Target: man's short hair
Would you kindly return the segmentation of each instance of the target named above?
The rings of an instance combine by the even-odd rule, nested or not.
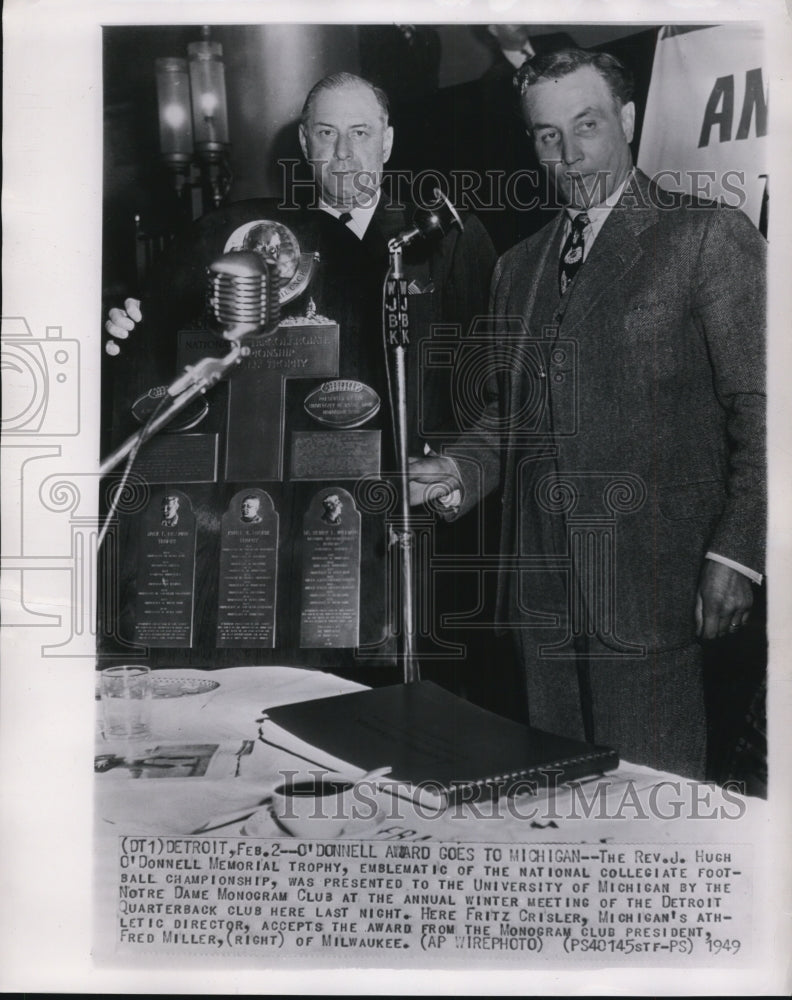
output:
[[[348,72],[341,72],[326,76],[317,82],[311,89],[306,97],[301,113],[300,121],[303,126],[307,126],[313,105],[319,94],[328,90],[338,89],[345,86],[358,85],[368,88],[373,94],[382,112],[385,125],[389,122],[389,103],[387,95],[383,90],[364,78]]]
[[[561,78],[574,72],[582,67],[589,66],[598,72],[606,82],[617,105],[621,106],[632,100],[634,85],[632,73],[615,57],[607,53],[581,49],[567,48],[539,55],[526,61],[515,76],[515,85],[521,98],[525,95],[529,87],[541,81]]]

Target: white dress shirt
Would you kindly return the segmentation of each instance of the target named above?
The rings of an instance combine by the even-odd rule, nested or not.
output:
[[[339,209],[330,205],[323,200],[319,201],[319,208],[338,219],[345,212],[349,212],[352,217],[345,225],[362,241],[380,200],[381,192],[378,188],[375,200],[368,206],[353,205],[350,209]]]
[[[622,183],[601,203],[584,210],[567,208],[562,241],[562,247],[565,242],[571,229],[572,220],[585,211],[589,221],[583,231],[584,244],[583,255],[583,262],[587,258],[593,244],[612,209],[619,201],[627,181],[632,175],[632,170]]]

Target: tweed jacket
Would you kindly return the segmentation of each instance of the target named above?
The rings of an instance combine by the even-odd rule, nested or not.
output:
[[[491,309],[497,337],[518,326],[523,343],[544,345],[539,363],[513,362],[493,364],[489,401],[477,420],[447,451],[458,458],[463,480],[462,512],[501,484],[504,512],[501,542],[500,621],[519,603],[507,598],[518,577],[508,557],[520,555],[557,556],[554,565],[563,569],[570,534],[557,526],[560,514],[570,526],[583,507],[563,500],[560,491],[600,490],[600,509],[587,514],[613,524],[613,597],[617,635],[650,651],[677,648],[693,641],[695,596],[703,559],[709,550],[762,573],[766,528],[765,449],[765,241],[741,211],[668,194],[636,170],[603,226],[582,268],[564,298],[548,284],[557,280],[564,214],[499,258],[492,282]],[[521,433],[521,420],[530,396],[541,401],[542,416],[531,437]],[[539,610],[543,602],[541,575],[535,576],[534,599]],[[549,324],[545,304],[555,296]],[[522,474],[533,460],[534,479]]]

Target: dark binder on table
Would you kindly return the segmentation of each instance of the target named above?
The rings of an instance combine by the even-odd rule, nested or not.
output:
[[[498,716],[458,697],[430,681],[377,688],[270,708],[266,716],[285,732],[364,773],[390,764],[391,779],[432,790],[451,801],[494,798],[534,783],[538,788],[587,777],[618,767],[619,757],[613,749],[547,733]]]

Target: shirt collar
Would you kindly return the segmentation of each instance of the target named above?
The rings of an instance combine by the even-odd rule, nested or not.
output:
[[[378,189],[375,198],[370,205],[364,206],[355,205],[348,209],[339,209],[330,205],[321,198],[319,202],[319,208],[334,217],[339,218],[343,212],[349,212],[352,217],[346,225],[359,239],[363,239],[381,197],[381,190]]]
[[[573,220],[585,211],[589,219],[590,224],[595,231],[599,231],[612,209],[618,202],[628,181],[634,175],[634,166],[620,185],[602,202],[585,210],[566,208],[568,220]]]

